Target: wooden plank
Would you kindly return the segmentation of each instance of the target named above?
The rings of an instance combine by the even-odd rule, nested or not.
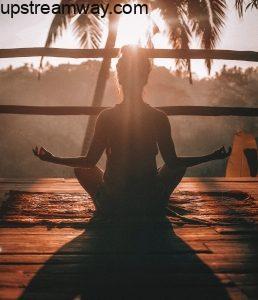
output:
[[[0,235],[8,235],[10,239],[12,235],[18,236],[29,235],[33,238],[33,235],[37,235],[41,237],[43,235],[61,235],[59,236],[66,235],[75,237],[83,233],[90,235],[90,231],[83,229],[76,229],[68,227],[60,228],[49,228],[42,226],[35,226],[26,228],[13,227],[7,228],[3,227],[2,229],[0,226]],[[173,228],[175,234],[180,236],[191,235],[195,234],[196,236],[203,235],[210,235],[214,234],[219,235],[213,228],[201,227],[191,226],[185,227],[180,228]],[[105,233],[105,228],[103,230]]]
[[[99,273],[104,272],[112,276],[112,272],[120,274],[127,273],[142,275],[139,277],[148,276],[148,271],[157,274],[166,274],[166,276],[177,274],[193,274],[199,272],[196,274],[207,274],[222,273],[226,274],[231,273],[241,274],[246,273],[257,273],[258,269],[258,265],[253,263],[224,262],[209,262],[205,264],[202,262],[197,260],[190,262],[171,261],[164,259],[162,261],[160,256],[156,257],[148,257],[148,261],[141,257],[137,260],[134,256],[133,259],[127,257],[123,259],[114,257],[109,259],[105,255],[97,257],[93,255],[92,257],[78,263],[54,264],[38,264],[0,265],[0,274],[14,273],[36,274],[40,269],[44,268],[44,273],[48,276],[54,275],[58,277],[65,273],[65,276],[69,276],[74,274],[89,275],[93,272]],[[183,281],[181,285],[185,285]]]
[[[33,115],[53,115],[57,116],[72,115],[98,115],[102,110],[106,109],[105,107],[79,106],[32,106],[10,105],[0,105],[0,114],[10,114]],[[165,112],[169,116],[230,116],[258,117],[258,108],[252,107],[219,107],[197,106],[168,106],[164,107],[156,107]]]
[[[188,50],[180,49],[175,50],[169,49],[141,49],[142,53],[143,51],[147,57],[154,58],[170,58],[193,59],[214,59],[233,60],[254,61],[258,62],[258,52],[250,51],[221,50],[206,50],[192,49]],[[4,49],[0,49],[0,58],[23,57],[45,56],[48,57],[59,57],[82,58],[87,58],[116,57],[119,55],[120,49],[68,49],[54,48],[37,47],[33,48],[22,48]]]
[[[97,236],[94,233],[88,232],[84,236],[82,230],[76,230],[78,229],[70,230],[54,229],[49,232],[47,229],[45,231],[39,230],[34,231],[29,228],[14,228],[7,230],[2,230],[0,227],[0,235],[2,241],[16,241],[18,242],[22,235],[25,241],[33,241],[36,235],[38,240],[43,241],[48,240],[51,242],[54,238],[56,242],[64,243],[68,240],[74,239],[79,236],[83,236],[82,239],[86,241],[90,238],[99,238],[104,237],[108,230],[103,230],[102,234]],[[227,241],[232,241],[241,242],[245,243],[251,239],[254,241],[258,242],[258,236],[252,233],[243,235],[239,234],[226,235],[222,235],[215,233],[208,233],[202,232],[198,227],[198,232],[196,232],[196,229],[191,232],[182,232],[181,229],[179,234],[176,229],[174,229],[175,235],[172,232],[171,240],[181,240],[186,243],[191,242],[197,242],[216,241],[220,242]]]
[[[78,184],[71,185],[67,186],[61,184],[57,185],[48,186],[44,185],[30,184],[32,185],[14,184],[6,184],[4,185],[0,184],[0,190],[3,191],[15,190],[17,191],[40,192],[59,192],[57,193],[67,192],[71,191],[71,193],[85,193],[82,187]],[[237,189],[238,185],[222,185],[218,186],[210,184],[205,186],[204,185],[196,186],[197,185],[192,186],[184,184],[181,184],[177,187],[176,192],[186,192],[190,190],[192,192],[226,192],[230,191],[235,190],[240,190],[244,192],[250,192],[251,195],[257,196],[258,192],[258,186],[252,187],[244,185],[238,189]]]
[[[147,244],[139,250],[129,240],[119,244],[117,241],[112,243],[107,239],[102,241],[90,237],[85,240],[79,238],[74,240],[73,238],[62,240],[38,240],[35,235],[35,239],[26,240],[22,239],[10,241],[6,241],[1,238],[1,254],[24,254],[29,253],[44,254],[55,253],[58,251],[61,253],[82,253],[87,254],[98,253],[102,254],[107,253],[119,252],[124,253],[134,253],[140,250],[147,253],[185,253],[208,253],[210,252],[206,246],[201,242],[190,241],[186,244],[179,240],[171,239],[170,244],[167,243],[166,247],[161,247],[159,243],[150,245],[153,246],[149,248]]]
[[[182,180],[183,184],[185,182],[195,183],[212,182],[232,183],[234,182],[253,183],[257,183],[258,181],[258,177],[184,177]],[[73,178],[58,178],[54,177],[50,178],[46,178],[42,177],[38,178],[1,178],[0,176],[0,183],[22,183],[26,182],[30,183],[35,181],[38,182],[42,183],[50,181],[57,182],[74,183],[78,183],[77,179]]]
[[[251,177],[184,177],[182,180],[182,182],[196,182],[194,181],[201,182],[225,182],[223,183],[230,182],[246,182],[244,183],[251,182],[258,182],[258,178],[254,177],[255,178]]]
[[[8,288],[2,287],[4,288],[0,288],[0,299],[9,300],[15,300],[20,298],[25,289],[23,288],[16,288],[10,287],[12,288],[6,287]],[[41,299],[43,300],[42,297]]]
[[[257,259],[257,254],[255,253],[236,252],[229,252],[217,253],[211,252],[213,253],[202,253],[196,254],[204,263],[209,262],[233,262],[246,263],[244,262],[252,263],[256,263]]]
[[[185,225],[175,228],[169,243],[163,249],[158,242],[153,248],[147,245],[144,253],[137,251],[132,243],[128,245],[130,239],[124,234],[121,238],[108,235],[110,228],[106,225],[101,234],[87,229],[78,230],[71,228],[54,228],[50,230],[43,226],[26,228],[0,228],[0,244],[2,252],[0,259],[0,299],[16,299],[34,277],[40,285],[35,289],[26,295],[32,299],[55,299],[69,297],[78,286],[78,282],[83,282],[82,287],[90,283],[97,292],[96,286],[112,287],[112,292],[117,290],[121,283],[121,290],[126,291],[126,285],[133,280],[138,284],[134,295],[144,295],[152,289],[150,294],[160,296],[167,292],[174,296],[182,297],[182,292],[186,291],[186,298],[190,298],[194,295],[201,295],[207,298],[223,299],[219,293],[222,289],[226,291],[231,299],[238,299],[255,298],[256,293],[258,268],[257,255],[258,243],[256,226],[213,226]],[[195,211],[204,216],[217,217],[223,220],[231,217],[228,213],[233,209],[244,212],[244,216],[249,220],[257,217],[257,200],[252,200],[252,207],[248,206],[249,201],[235,200],[234,205],[229,201],[210,195],[193,200],[192,192],[207,191],[213,189],[217,192],[223,190],[236,190],[257,191],[257,180],[237,178],[231,180],[220,178],[206,180],[186,178],[180,187],[191,193],[183,199],[175,198],[174,205],[180,205],[186,209],[192,205],[197,205]],[[32,179],[21,181],[0,182],[0,186],[30,189],[30,185],[39,190],[69,192],[79,190],[79,185],[75,179],[63,179],[55,181],[42,180],[37,183]],[[120,246],[115,245],[119,239]],[[240,215],[232,217],[240,218]]]
[[[56,178],[52,177],[54,178],[0,178],[0,183],[30,183],[37,182],[42,184],[44,183],[48,184],[54,182],[58,182],[58,183],[62,182],[66,182],[67,180],[68,179],[60,178]],[[76,181],[76,179],[72,179],[70,180]],[[69,179],[68,181],[70,181]]]
[[[246,235],[246,234],[248,235],[250,234],[257,235],[258,231],[258,227],[250,227],[238,226],[234,227],[226,226],[228,227],[224,226],[225,227],[221,226],[223,227],[216,227],[214,228],[216,232],[220,233],[218,234],[227,235],[237,234]]]
[[[95,286],[95,296],[97,295],[97,299],[112,299],[122,299],[118,297],[126,293],[126,299],[136,299],[140,297],[142,300],[146,296],[150,299],[160,299],[158,298],[167,299],[167,295],[173,295],[173,298],[178,299],[193,299],[192,296],[198,297],[198,296],[202,295],[203,299],[225,299],[229,297],[229,299],[239,300],[243,300],[248,299],[239,288],[235,287],[226,287],[223,292],[215,287],[206,288],[201,286],[200,288],[194,287],[186,289],[182,289],[182,287],[174,288],[176,287],[168,288],[164,289],[164,288],[159,289],[149,288],[147,290],[143,288],[142,289],[132,288],[130,290],[126,289],[122,289],[118,287],[114,288],[112,285],[112,290],[109,289],[99,290],[99,286]],[[34,293],[30,292],[26,293],[26,299],[48,300],[63,299],[77,299],[78,293],[83,293],[82,294],[83,299],[89,299],[87,292],[86,288],[80,288],[75,291],[66,292],[60,291],[62,290],[50,292],[46,289],[38,293]],[[13,299],[17,299],[21,296],[25,289],[19,288],[0,288],[0,298],[12,300]],[[91,287],[90,291],[90,295],[94,294],[94,292]]]
[[[240,253],[242,252],[248,254],[253,254],[257,253],[258,245],[257,241],[254,241],[250,240],[246,242],[244,242],[225,241],[221,242],[217,241],[216,242],[210,241],[205,242],[204,244],[210,249],[212,253],[220,254],[227,253]]]
[[[257,184],[258,182],[257,178],[253,178],[245,179],[241,180],[240,178],[236,178],[236,180],[230,178],[230,180],[224,179],[223,178],[219,179],[213,180],[198,178],[189,178],[185,177],[182,181],[178,187],[201,188],[203,189],[205,186],[208,190],[210,186],[211,187],[217,187],[219,192],[220,189],[227,189],[227,190],[240,188],[238,190],[245,187],[253,189],[258,188]],[[75,178],[67,179],[54,179],[56,178],[50,179],[38,179],[36,178],[28,180],[13,179],[13,180],[8,179],[1,181],[0,179],[0,186],[27,186],[31,185],[48,187],[55,186],[61,186],[64,188],[68,187],[78,186],[78,182]]]
[[[233,282],[230,280],[226,274],[199,273],[201,274],[193,273],[155,273],[157,274],[138,272],[140,273],[128,271],[124,274],[129,278],[133,278],[136,284],[142,287],[146,286],[171,287],[203,287],[225,285],[232,285]],[[38,274],[31,272],[18,272],[14,271],[1,272],[0,287],[24,287],[29,284],[30,280]],[[65,285],[74,286],[81,280],[83,275],[79,272],[67,273],[58,272],[58,280],[54,274],[46,270],[44,275],[41,274],[42,280],[45,276],[48,282],[53,282],[53,285],[62,282],[65,290]],[[121,276],[114,281],[114,277],[117,277],[117,270],[110,273],[110,276],[105,276],[105,279],[98,283],[102,286],[113,286],[115,281],[117,286],[118,284],[126,286],[125,279]],[[85,273],[85,280],[87,277],[87,284],[96,284],[95,277],[90,278],[89,274]],[[153,279],[160,279],[158,281]],[[59,269],[59,266],[55,267]],[[44,285],[42,282],[42,288]]]
[[[174,235],[176,236],[171,235],[170,240],[175,242],[180,241],[187,243],[197,242],[195,243],[212,242],[221,242],[226,241],[243,243],[243,244],[251,240],[255,243],[258,243],[258,237],[255,235],[241,236],[243,235],[231,235],[233,236],[227,235],[204,235],[206,234],[198,235],[193,234],[191,235],[187,234],[187,235],[180,234],[182,235]],[[50,243],[52,242],[59,243],[61,244],[76,238],[79,237],[82,242],[87,242],[93,239],[97,239],[105,238],[105,234],[109,234],[109,231],[104,231],[97,236],[90,233],[86,235],[80,234],[64,234],[66,233],[58,234],[36,234],[30,235],[32,234],[22,234],[23,236],[24,242],[32,242],[37,237],[40,242],[45,243],[48,239]],[[6,243],[19,243],[20,239],[21,239],[21,235],[16,235],[12,234],[11,236],[5,235],[1,235],[2,247]]]
[[[29,235],[67,235],[67,234],[75,237],[83,233],[84,233],[85,229],[76,229],[68,227],[60,228],[49,228],[42,226],[34,226],[32,227],[25,228],[19,227],[11,227],[5,228],[7,227],[0,227],[0,235],[9,235],[7,236],[14,235],[20,235],[18,236]],[[89,234],[88,231],[87,234]]]
[[[155,254],[141,254],[140,256],[141,260],[143,257],[147,255],[149,259],[155,258],[161,262],[165,260],[167,261],[171,261],[187,263],[204,263],[205,265],[209,265],[209,263],[217,263],[222,264],[226,262],[231,264],[239,264],[241,265],[245,263],[253,264],[257,263],[257,254],[233,253],[224,253],[220,254],[208,253],[180,253],[178,254],[168,254],[164,257],[163,255]],[[65,253],[61,254],[57,253],[53,254],[17,254],[13,253],[11,254],[0,255],[0,265],[28,265],[57,264],[77,263],[86,262],[92,259],[92,254],[77,254]],[[118,258],[124,256],[128,258],[132,255],[135,259],[135,254],[115,254],[113,253],[109,254],[107,253],[102,255],[108,259],[113,258]]]
[[[252,182],[204,182],[192,182],[182,181],[175,191],[180,192],[225,192],[234,190],[239,191],[248,192],[252,195],[257,197],[258,193],[258,185],[256,181]],[[0,183],[0,191],[18,190],[22,191],[41,192],[59,192],[57,193],[68,191],[72,193],[84,193],[84,191],[77,181],[67,182],[68,181],[61,182],[57,182],[49,184],[35,181],[30,182],[26,183],[19,182],[15,183]]]

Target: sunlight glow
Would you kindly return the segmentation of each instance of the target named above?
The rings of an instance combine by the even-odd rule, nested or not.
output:
[[[166,34],[166,25],[164,21],[161,17],[159,11],[154,11],[147,15],[122,14],[120,19],[116,44],[117,49],[129,44],[143,47],[147,47],[148,41],[152,34],[154,23],[158,26],[159,30],[152,38],[152,43],[155,48],[165,48],[172,49]],[[71,28],[68,28],[63,35],[57,41],[53,46],[62,48],[80,48],[79,42],[75,39],[74,34]],[[198,76],[200,78],[207,76],[207,72],[203,60],[192,60],[192,68],[194,77]],[[157,58],[152,61],[158,66],[163,66],[171,70],[175,70],[175,61],[172,59]],[[58,65],[64,62],[64,59],[60,58],[47,58],[44,62],[48,61],[54,65]],[[69,59],[70,63],[75,64],[83,62],[85,59]],[[191,47],[196,48],[200,46],[197,40],[193,38]],[[111,67],[114,71],[116,68],[117,58],[112,59]],[[103,42],[101,49],[106,44]],[[107,32],[105,32],[103,36],[107,36]],[[103,41],[106,41],[104,37]]]
[[[120,19],[119,26],[116,46],[120,48],[121,47],[125,45],[132,44],[140,46],[145,47],[147,43],[151,28],[151,22],[150,18],[145,15],[135,15],[131,14],[127,15],[123,14]]]
[[[131,14],[127,15],[122,15],[120,19],[117,38],[116,47],[120,48],[127,44],[136,45],[142,47],[147,47],[148,40],[151,36],[153,29],[153,23],[157,24],[159,31],[151,38],[154,48],[166,48],[171,49],[171,44],[170,44],[166,35],[166,25],[164,21],[161,17],[159,11],[156,11],[147,16],[143,15],[135,15]],[[207,71],[204,64],[203,60],[193,61],[192,60],[192,64],[193,76],[202,77],[207,76]],[[158,66],[163,66],[171,70],[175,70],[175,61],[172,59],[163,59],[156,58],[153,63]],[[197,39],[193,36],[192,44],[198,48],[199,47]],[[117,59],[112,59],[112,68],[115,69]]]

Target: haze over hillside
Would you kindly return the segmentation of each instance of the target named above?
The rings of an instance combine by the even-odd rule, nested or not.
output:
[[[0,177],[73,177],[73,169],[49,164],[36,160],[32,155],[31,149],[35,145],[43,145],[56,155],[65,156],[71,156],[80,155],[81,148],[88,117],[84,116],[27,116],[1,115],[0,124],[1,143],[0,148],[1,161],[0,168]],[[96,61],[89,61],[80,65],[71,65],[67,64],[56,67],[48,66],[48,70],[43,73],[40,82],[37,78],[37,71],[27,65],[21,68],[0,70],[0,104],[39,105],[71,105],[75,106],[90,105],[100,64]],[[176,76],[163,67],[154,67],[144,94],[145,101],[154,106],[181,105],[242,106],[257,106],[258,92],[258,69],[248,69],[244,72],[240,69],[224,69],[212,79],[195,80],[193,85],[189,84],[188,80],[183,74]],[[175,142],[178,155],[187,156],[207,154],[224,144],[227,145],[231,143],[233,135],[238,131],[243,130],[258,136],[258,126],[257,119],[253,118],[223,117],[176,117],[170,117],[172,128],[172,134]],[[225,168],[225,162],[219,161],[193,168],[187,172],[187,176],[224,176]],[[105,93],[103,106],[111,106],[120,101],[115,77],[111,74]],[[104,157],[99,165],[103,166]],[[159,156],[158,163],[162,163]]]

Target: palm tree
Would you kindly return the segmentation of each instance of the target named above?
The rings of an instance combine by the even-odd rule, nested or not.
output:
[[[101,106],[103,98],[107,80],[108,79],[111,62],[111,57],[104,57],[101,66],[96,84],[95,90],[92,102],[92,106]],[[112,14],[109,18],[108,31],[108,35],[105,46],[105,49],[111,49],[115,47],[115,44],[117,35],[118,23],[119,15]],[[94,130],[96,120],[96,116],[90,116],[89,119],[84,139],[81,153],[84,154],[87,152]]]
[[[249,9],[249,8],[253,9],[254,8],[258,9],[258,0],[249,0],[249,3],[247,4],[246,5],[245,0],[236,0],[235,3],[236,8],[238,11],[240,17],[243,17],[244,9],[245,6],[245,10]]]
[[[226,5],[226,0],[147,0],[143,1],[139,1],[149,5],[150,8],[159,10],[161,16],[164,20],[167,26],[167,30],[166,34],[173,49],[189,49],[192,36],[195,36],[200,39],[202,48],[207,49],[214,49],[220,36],[220,32],[224,24]],[[62,15],[56,15],[53,20],[49,31],[45,46],[49,47],[55,40],[67,27],[74,20],[73,24],[76,34],[80,41],[81,47],[98,48],[103,40],[103,31],[104,21],[99,17],[95,15],[72,15],[68,12]],[[110,57],[104,57],[102,63],[99,73],[92,102],[93,106],[101,106],[111,62]],[[118,27],[119,15],[113,14],[108,14],[108,35],[106,40],[105,49],[115,48]],[[82,149],[82,155],[86,152],[88,146],[91,139],[96,118],[90,116]],[[191,75],[191,64],[190,60],[177,60],[177,64],[187,68]],[[235,5],[240,15],[243,14],[244,0],[236,0]],[[79,0],[61,0],[61,4],[81,4],[85,1]],[[98,3],[111,5],[116,3],[116,0],[109,1],[103,0]],[[206,59],[206,66],[210,72],[212,62],[210,59]],[[257,0],[252,0],[247,6],[257,7]],[[122,3],[129,3],[129,0],[123,0]],[[86,2],[88,5],[95,0]]]

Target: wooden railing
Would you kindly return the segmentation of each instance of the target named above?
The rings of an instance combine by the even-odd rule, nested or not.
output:
[[[180,49],[176,50],[166,49],[142,49],[142,51],[146,52],[146,55],[151,58],[170,58],[193,59],[211,59],[245,61],[249,61],[258,62],[258,52],[250,51],[217,50],[202,50],[196,49],[186,50]],[[109,56],[110,57],[117,57],[119,53],[119,49],[75,49],[46,48],[17,48],[13,49],[0,49],[0,58],[27,57],[43,56],[48,57],[58,57],[81,58],[101,58]]]
[[[0,114],[38,115],[53,115],[57,116],[64,115],[97,115],[107,107],[75,106],[28,106],[6,105],[0,105]],[[172,115],[177,116],[181,115],[190,116],[188,115],[195,116],[239,116],[258,117],[258,108],[236,107],[219,107],[197,106],[165,106],[161,107],[156,107],[163,111],[168,115]]]
[[[254,62],[258,62],[258,52],[250,51],[216,50],[203,50],[195,49],[187,50],[181,49],[177,50],[163,49],[141,49],[141,51],[145,51],[147,57],[154,58],[170,58],[193,59],[208,59],[253,61]],[[117,57],[119,54],[119,49],[71,49],[49,48],[16,48],[14,49],[0,49],[0,58],[29,57],[37,56],[54,57],[85,58],[90,58]],[[0,105],[0,114],[41,115],[96,115],[106,107],[56,106],[29,106],[7,105]],[[258,117],[258,108],[242,107],[220,107],[198,106],[167,106],[158,108],[162,110],[168,115],[204,116],[239,116]]]

